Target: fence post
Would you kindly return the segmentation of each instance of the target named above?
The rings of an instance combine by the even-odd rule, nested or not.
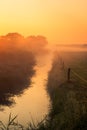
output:
[[[68,68],[67,77],[68,82],[70,82],[70,80],[71,68]]]

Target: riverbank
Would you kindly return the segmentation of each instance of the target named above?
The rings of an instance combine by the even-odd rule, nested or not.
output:
[[[67,68],[65,68],[63,59],[61,59],[57,54],[56,57],[53,63],[53,65],[51,71],[49,72],[48,85],[48,92],[50,95],[52,102],[52,108],[49,115],[50,118],[49,123],[49,128],[48,126],[47,130],[86,130],[87,128],[87,84],[79,80],[77,80],[77,78],[72,75],[71,76],[71,80],[69,83],[67,80]],[[79,63],[81,62],[75,59],[76,58],[81,58],[81,56],[79,57],[79,55],[75,55],[75,56],[73,60],[72,57],[72,52],[70,56],[70,53],[67,57],[68,61],[69,64],[73,64],[71,65],[74,66],[76,60],[76,62],[79,62],[77,66],[82,65]],[[85,64],[84,66],[84,70],[87,64],[87,61],[86,63],[84,59],[84,62],[81,64]],[[80,73],[81,69],[80,67],[80,71],[78,67],[78,69]],[[85,58],[83,56],[83,59],[79,59],[82,60]],[[87,73],[84,74],[86,74],[85,78],[87,75]],[[70,61],[69,59],[70,57]],[[74,62],[71,62],[72,61]]]
[[[0,108],[5,106],[9,106],[9,107],[15,103],[13,99],[14,96],[18,96],[22,94],[24,91],[24,90],[28,88],[29,84],[31,84],[31,78],[34,74],[35,73],[34,68],[34,67],[36,63],[34,55],[30,52],[24,51],[18,49],[14,49],[12,52],[12,50],[5,52],[7,51],[4,51],[0,52]]]

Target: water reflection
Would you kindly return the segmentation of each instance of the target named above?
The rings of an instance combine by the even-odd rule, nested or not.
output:
[[[35,65],[35,61],[33,55],[30,53],[25,51],[17,50],[12,50],[14,51],[5,52],[7,51],[3,52],[4,51],[0,52],[0,105],[3,106],[10,106],[15,103],[15,102],[13,98],[16,94],[18,96],[22,94],[24,90],[28,88],[30,83],[31,83],[31,78],[34,73],[33,66]],[[0,110],[4,110],[2,109],[0,109]]]

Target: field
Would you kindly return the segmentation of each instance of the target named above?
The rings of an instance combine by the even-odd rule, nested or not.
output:
[[[87,53],[85,52],[65,52],[61,54],[56,54],[55,57],[51,71],[49,72],[48,85],[48,92],[50,95],[52,102],[52,108],[50,114],[50,130],[86,130],[87,128],[87,60],[86,62],[87,57]],[[71,68],[70,79],[70,81],[69,82],[67,76],[68,70],[68,68]]]

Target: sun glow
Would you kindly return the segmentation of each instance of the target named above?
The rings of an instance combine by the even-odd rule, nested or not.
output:
[[[14,0],[2,0],[4,1],[0,1],[0,35],[4,35],[9,32],[18,32],[26,36],[29,35],[38,35],[38,34],[46,36],[49,42],[54,43],[59,43],[63,44],[68,43],[86,43],[87,41],[87,1],[85,0],[61,0],[63,1],[57,0]]]

